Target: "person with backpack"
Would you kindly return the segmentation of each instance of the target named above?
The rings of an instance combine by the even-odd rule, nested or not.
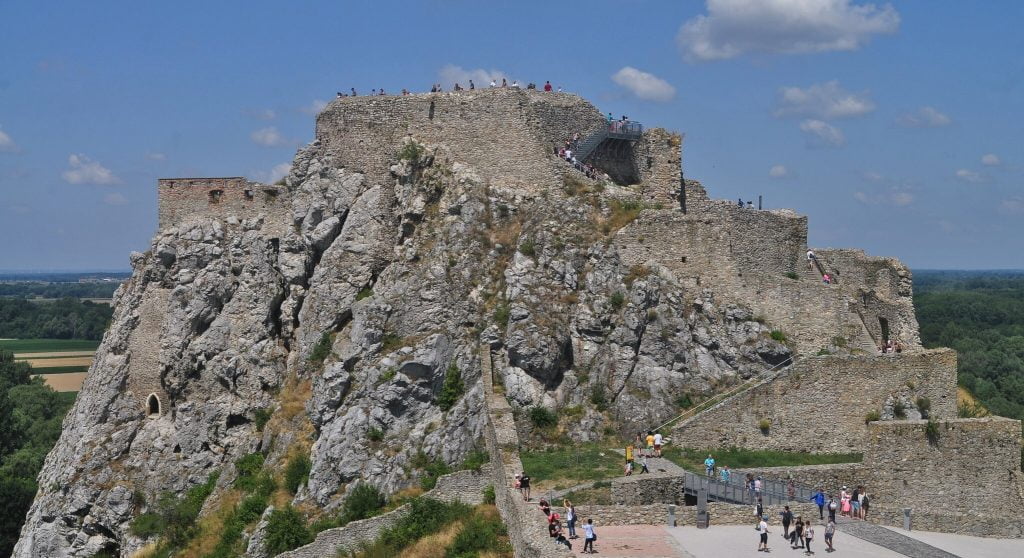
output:
[[[830,497],[828,505],[829,515],[829,521],[834,522],[836,521],[836,512],[838,508],[838,505],[836,501],[835,497]]]
[[[588,518],[586,523],[583,527],[585,535],[585,540],[583,553],[595,553],[593,545],[596,540],[596,533],[594,529],[592,518]]]
[[[800,542],[800,547],[803,548],[803,543],[802,534],[803,536],[804,523],[802,519],[802,516],[798,516],[795,524],[795,528],[790,533],[790,538],[791,548],[796,549],[798,539]]]
[[[754,509],[755,519],[755,529],[759,529],[760,521],[761,517],[765,515],[764,512],[763,503],[761,498],[758,498],[757,502]]]
[[[575,508],[571,501],[564,499],[563,503],[565,510],[569,539],[577,539],[578,537],[575,530],[576,519],[577,517]]]
[[[869,500],[868,496],[865,491],[864,492],[862,488],[861,497],[861,519],[867,520],[867,514],[869,507]]]
[[[786,505],[781,513],[781,517],[782,523],[784,530],[783,537],[788,540],[789,537],[789,529],[792,522],[794,518],[794,516],[788,505]]]
[[[757,529],[759,532],[759,541],[758,552],[770,552],[768,545],[768,536],[769,532],[767,520],[769,516],[764,515],[760,517],[760,520]]]

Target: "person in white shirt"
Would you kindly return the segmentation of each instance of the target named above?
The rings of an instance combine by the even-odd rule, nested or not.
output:
[[[497,85],[496,81],[492,79],[489,86],[493,88],[498,86]]]
[[[596,536],[593,525],[593,519],[588,517],[586,524],[584,524],[583,528],[585,535],[585,540],[583,553],[595,553],[593,546]]]
[[[659,433],[655,433],[654,438],[654,448],[656,457],[661,457],[661,447],[663,443],[663,436]]]
[[[768,515],[762,515],[761,520],[758,525],[759,536],[760,540],[758,548],[758,551],[765,552],[769,552],[768,543],[768,532],[769,534],[767,519]]]

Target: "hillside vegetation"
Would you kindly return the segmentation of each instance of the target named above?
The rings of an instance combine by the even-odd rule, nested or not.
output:
[[[0,338],[31,339],[45,338],[54,339],[75,339],[100,340],[107,326],[110,322],[113,310],[111,306],[70,298],[63,298],[53,301],[37,302],[14,298],[0,298]]]
[[[958,381],[994,414],[1024,420],[1024,272],[995,272],[915,271],[915,291],[914,302],[919,322],[922,342],[927,347],[951,347],[958,352]],[[962,407],[962,412],[970,415],[970,410]]]

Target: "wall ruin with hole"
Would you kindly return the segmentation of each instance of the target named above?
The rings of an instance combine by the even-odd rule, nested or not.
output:
[[[176,226],[188,219],[197,218],[225,219],[231,217],[239,219],[260,218],[283,225],[290,220],[290,205],[287,188],[281,186],[260,184],[241,177],[224,178],[163,178],[158,180],[158,213],[160,230]]]
[[[136,324],[129,338],[128,349],[129,354],[128,391],[137,403],[139,412],[149,415],[148,400],[150,394],[155,394],[159,400],[160,406],[159,416],[167,414],[171,411],[171,404],[162,384],[162,376],[163,368],[160,360],[161,338],[163,330],[163,323],[170,297],[171,290],[153,286],[148,289],[139,309]]]
[[[724,447],[735,446],[755,450],[839,453],[864,452],[871,438],[865,415],[872,411],[881,411],[892,396],[915,402],[919,396],[928,398],[931,405],[930,416],[945,419],[956,417],[956,352],[949,349],[936,349],[895,355],[805,357],[770,381],[757,386],[694,417],[673,431],[673,444],[689,447]],[[762,419],[770,422],[766,432],[760,429]]]

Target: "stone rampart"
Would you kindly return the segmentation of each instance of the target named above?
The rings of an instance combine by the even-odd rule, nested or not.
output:
[[[171,411],[171,403],[162,383],[162,366],[160,360],[161,339],[164,319],[167,314],[171,290],[152,286],[147,291],[138,312],[137,321],[129,337],[129,371],[127,381],[127,388],[137,403],[139,411],[153,418],[157,418]]]
[[[223,219],[232,216],[240,220],[262,216],[270,220],[283,222],[290,214],[287,188],[256,183],[241,177],[226,178],[166,178],[158,180],[159,222],[160,229],[176,226],[184,220],[194,217]]]
[[[411,504],[405,504],[387,513],[364,520],[354,521],[338,528],[328,529],[319,533],[313,542],[294,550],[276,556],[286,558],[320,558],[326,556],[337,556],[339,552],[355,550],[359,548],[360,543],[374,541],[387,529],[395,525],[411,511]],[[490,482],[490,466],[485,466],[481,472],[469,471],[460,471],[439,477],[435,488],[420,496],[448,502],[457,501],[473,505],[481,504],[483,497],[483,490]]]
[[[633,506],[651,504],[682,504],[684,483],[684,477],[677,474],[661,474],[656,473],[617,478],[611,481],[611,495],[612,501],[618,504]]]
[[[867,484],[863,462],[835,464],[779,467],[771,467],[756,469],[745,469],[739,473],[751,473],[769,480],[781,481],[785,482],[791,479],[797,485],[812,488],[820,488],[825,491],[826,495],[838,495],[843,486],[852,487]]]
[[[864,452],[869,440],[869,431],[865,419],[869,412],[882,410],[892,396],[915,402],[919,396],[929,398],[931,405],[931,417],[952,418],[956,416],[956,353],[948,348],[910,353],[866,356],[829,356],[804,358],[769,382],[754,387],[682,424],[674,433],[674,442],[686,446],[724,447],[735,446],[751,449],[770,449],[786,451],[837,452]],[[769,421],[770,426],[766,431],[761,429],[761,420]]]

